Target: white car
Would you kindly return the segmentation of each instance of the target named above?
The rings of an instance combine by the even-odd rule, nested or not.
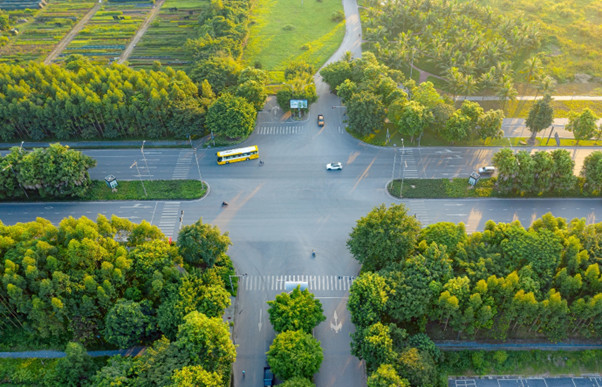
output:
[[[478,171],[480,175],[487,176],[492,175],[495,171],[495,167],[493,166],[485,166],[480,168],[479,167]]]
[[[341,162],[333,162],[335,163],[330,163],[326,165],[326,169],[329,170],[342,170],[343,167]]]

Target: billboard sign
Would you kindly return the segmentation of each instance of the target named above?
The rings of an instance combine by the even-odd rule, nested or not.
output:
[[[308,106],[308,101],[305,99],[301,100],[291,99],[290,102],[290,108],[293,109],[306,109]]]

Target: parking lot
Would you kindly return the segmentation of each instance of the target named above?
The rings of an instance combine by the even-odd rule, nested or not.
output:
[[[515,386],[528,387],[602,387],[602,375],[595,376],[571,377],[557,378],[549,377],[551,378],[532,377],[524,378],[515,376],[499,377],[467,378],[459,378],[449,379],[449,387],[511,387]]]

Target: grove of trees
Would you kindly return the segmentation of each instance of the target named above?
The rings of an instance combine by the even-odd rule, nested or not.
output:
[[[428,337],[418,332],[436,333],[440,337],[494,339],[521,338],[544,338],[555,341],[571,338],[602,338],[602,287],[601,260],[602,225],[586,223],[585,219],[574,219],[570,221],[547,214],[533,222],[529,228],[525,228],[517,221],[510,223],[487,222],[483,231],[467,235],[463,224],[441,222],[416,230],[421,225],[400,205],[393,205],[389,208],[378,207],[359,220],[348,241],[352,254],[363,264],[362,273],[352,284],[348,305],[356,331],[352,336],[352,353],[366,361],[370,380],[406,378],[412,385],[429,385],[436,379],[436,365],[440,360],[440,355]],[[378,252],[369,254],[377,234],[379,239],[378,245],[402,245],[384,258]]]
[[[0,157],[0,199],[22,199],[34,194],[42,198],[58,198],[81,197],[86,194],[90,185],[88,170],[96,165],[96,161],[80,152],[58,144],[52,144],[47,148],[38,148],[28,151],[20,147],[12,147],[9,153]]]
[[[362,21],[365,26],[365,37],[368,47],[383,63],[391,68],[410,74],[414,65],[441,76],[447,83],[447,87],[453,96],[472,94],[480,89],[491,89],[503,99],[512,99],[517,93],[513,83],[517,80],[539,83],[544,79],[540,57],[530,56],[542,45],[538,25],[526,22],[525,18],[505,16],[476,2],[433,0],[419,0],[410,2],[384,1],[385,2],[369,1]]]
[[[221,316],[230,303],[230,294],[226,287],[228,276],[234,273],[227,251],[229,239],[200,221],[188,228],[196,229],[195,237],[216,248],[202,248],[197,252],[203,257],[213,253],[217,256],[205,261],[199,258],[183,260],[178,246],[171,245],[158,228],[145,222],[138,224],[114,216],[110,220],[100,214],[95,222],[84,217],[63,219],[57,227],[44,219],[8,226],[0,223],[0,271],[2,278],[0,289],[1,339],[3,345],[33,347],[43,346],[62,347],[69,341],[67,353],[73,353],[74,362],[85,362],[85,346],[128,348],[133,345],[148,344],[153,345],[137,359],[114,357],[95,375],[90,364],[84,367],[65,366],[68,371],[53,376],[48,385],[107,385],[116,379],[131,385],[169,385],[178,381],[188,381],[191,387],[199,380],[214,380],[213,386],[226,386],[236,354],[228,329]],[[187,251],[187,256],[198,253]]]
[[[350,130],[362,136],[390,127],[406,139],[419,142],[426,131],[450,142],[492,138],[500,138],[503,134],[501,127],[504,116],[501,110],[490,110],[486,112],[475,102],[465,101],[459,109],[455,109],[453,102],[442,97],[431,82],[424,82],[417,86],[413,80],[406,79],[402,73],[379,62],[371,52],[365,52],[361,59],[353,59],[348,55],[344,60],[330,64],[322,69],[320,73],[324,80],[329,84],[331,91],[336,92],[347,108],[347,120]]]
[[[600,161],[602,157],[602,152],[594,151],[586,157],[579,177],[575,176],[573,172],[575,164],[569,151],[562,149],[557,149],[551,152],[543,151],[532,153],[523,150],[515,153],[510,148],[504,148],[495,154],[492,161],[497,169],[496,188],[500,193],[514,195],[540,195],[548,193],[572,194],[599,195],[602,191],[602,165]]]

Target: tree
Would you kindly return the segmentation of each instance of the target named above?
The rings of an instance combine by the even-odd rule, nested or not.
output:
[[[178,235],[177,245],[180,253],[185,261],[190,264],[199,266],[212,267],[221,255],[226,254],[228,249],[232,244],[227,232],[222,234],[217,226],[202,223],[202,218],[191,225],[182,227]]]
[[[346,80],[351,78],[351,67],[349,61],[339,61],[337,62],[331,63],[324,67],[320,72],[320,74],[325,82],[329,85],[331,93],[334,92],[340,84],[341,84]]]
[[[432,121],[432,114],[424,108],[424,106],[414,101],[409,101],[403,108],[398,124],[398,129],[402,136],[409,136],[412,143],[415,137],[421,137],[424,130],[428,123]]]
[[[554,171],[554,160],[549,152],[541,151],[532,155],[533,165],[534,187],[534,192],[539,193],[545,192],[553,188],[552,179]]]
[[[420,224],[416,218],[408,215],[406,206],[393,204],[387,209],[384,204],[375,208],[364,217],[358,220],[350,235],[347,245],[355,259],[363,264],[363,270],[378,270],[392,263],[405,259],[413,252],[420,229]]]
[[[477,122],[476,135],[480,138],[484,140],[487,138],[501,138],[505,135],[502,129],[501,129],[504,117],[503,110],[488,110],[479,117]]]
[[[497,188],[501,192],[513,192],[517,187],[516,179],[519,172],[519,166],[516,157],[510,148],[504,148],[494,154],[493,163],[498,172]]]
[[[528,113],[528,117],[525,123],[528,129],[532,132],[531,141],[534,143],[537,133],[551,125],[553,121],[553,109],[551,105],[552,99],[550,95],[546,94],[542,99],[535,102]]]
[[[66,386],[82,386],[87,384],[87,380],[94,371],[94,365],[91,358],[81,344],[71,342],[67,344],[65,351],[66,356],[58,361],[56,368],[56,381],[59,385]]]
[[[380,321],[370,326],[356,330],[353,334],[352,332],[351,353],[355,356],[366,361],[366,367],[368,372],[374,371],[382,364],[390,364],[395,361],[396,354],[393,348],[393,340],[391,339],[389,327],[384,325]]]
[[[463,141],[467,139],[471,136],[471,132],[473,128],[473,124],[472,119],[468,116],[462,113],[460,109],[453,113],[447,122],[444,129],[440,133],[448,142],[454,143],[457,141]]]
[[[0,10],[0,31],[6,31],[10,29],[9,16],[4,10]]]
[[[602,151],[594,151],[587,156],[584,161],[583,167],[581,171],[581,176],[585,177],[584,187],[588,192],[597,193],[602,191]]]
[[[220,94],[229,87],[237,85],[238,77],[241,70],[240,64],[230,56],[221,56],[212,56],[206,59],[196,62],[192,67],[189,73],[192,80],[199,86],[205,79],[209,82],[213,90],[216,94]]]
[[[222,387],[224,383],[221,375],[216,372],[208,372],[198,365],[194,365],[192,366],[186,366],[180,369],[174,371],[172,378],[174,383],[171,387]]]
[[[398,370],[399,374],[407,378],[411,385],[416,386],[423,386],[434,385],[436,374],[436,367],[432,358],[426,353],[415,348],[408,348],[401,353],[399,357]]]
[[[467,241],[468,237],[463,223],[455,224],[451,222],[438,222],[434,224],[429,225],[422,229],[420,239],[425,241],[429,245],[434,242],[441,246],[445,246],[448,253],[453,256],[459,247],[458,244],[464,245]]]
[[[114,306],[110,309],[105,318],[105,326],[104,337],[106,341],[121,348],[127,348],[139,343],[143,337],[150,333],[151,327],[150,317],[144,314],[140,304],[131,300],[119,299]]]
[[[129,386],[135,378],[133,374],[133,357],[124,357],[120,355],[116,355],[108,358],[108,364],[101,369],[97,371],[95,375],[91,378],[91,385],[98,387]]]
[[[565,127],[566,130],[573,132],[575,138],[578,144],[580,140],[588,140],[598,132],[597,123],[598,117],[593,113],[591,109],[585,108],[580,115],[574,112],[569,112],[569,123]]]
[[[180,350],[176,343],[171,343],[164,336],[154,342],[152,346],[147,348],[141,355],[135,359],[134,366],[132,372],[137,375],[136,381],[137,385],[144,386],[167,386],[171,384],[174,371],[183,367],[191,364],[189,354],[185,351]]]
[[[363,272],[351,285],[349,298],[347,306],[351,314],[351,321],[358,327],[366,327],[375,323],[381,320],[386,307],[390,290],[384,278],[377,273],[367,272]]]
[[[295,377],[301,377],[310,379],[319,369],[323,359],[323,353],[319,342],[309,334],[299,330],[300,331],[286,331],[278,334],[274,340],[267,353],[267,361],[275,375],[280,379],[289,379]]]
[[[243,138],[249,135],[253,130],[256,116],[256,112],[253,106],[243,98],[233,96],[228,93],[224,93],[213,102],[209,108],[207,113],[206,122],[207,128],[215,134],[224,136],[230,138]]]
[[[390,364],[382,364],[367,378],[367,387],[411,387],[407,379],[402,379],[398,374],[394,367]]]
[[[292,331],[301,330],[310,334],[313,328],[326,319],[323,313],[322,305],[319,300],[315,299],[313,294],[306,289],[301,291],[299,286],[290,293],[282,293],[276,296],[276,300],[267,301],[269,307],[268,312],[270,316],[270,320],[276,332]]]
[[[354,94],[358,92],[358,85],[354,82],[348,79],[346,79],[336,87],[336,92],[343,102],[344,103],[350,99]]]
[[[192,363],[202,366],[205,370],[211,372],[224,373],[229,369],[236,358],[236,350],[230,338],[230,334],[226,325],[221,318],[210,318],[199,312],[193,311],[184,317],[184,323],[179,326],[177,340],[175,344],[177,348],[189,358]]]
[[[552,183],[550,187],[553,190],[560,192],[573,189],[577,180],[574,171],[575,162],[574,162],[570,152],[565,149],[557,149],[551,152],[552,159],[554,163],[552,171]]]
[[[264,105],[267,98],[267,94],[266,89],[264,85],[254,80],[250,80],[239,84],[236,90],[236,96],[244,98],[246,100],[258,111],[262,110]]]
[[[360,91],[360,92],[353,94],[347,103],[347,111],[349,126],[351,130],[359,134],[366,135],[382,128],[386,118],[384,106],[379,98],[373,93],[366,91]]]

